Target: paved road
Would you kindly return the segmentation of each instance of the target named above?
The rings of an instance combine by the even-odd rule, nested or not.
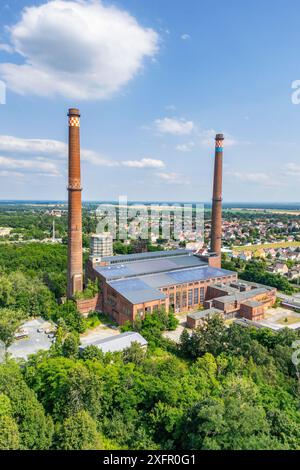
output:
[[[119,329],[112,328],[105,325],[99,325],[99,326],[91,330],[89,330],[80,336],[80,341],[83,346],[89,345],[94,343],[99,340],[101,340],[108,337],[120,334],[120,333]]]
[[[176,342],[177,343],[179,343],[181,334],[182,334],[183,330],[187,327],[186,324],[187,315],[185,314],[178,314],[180,315],[175,315],[178,320],[179,320],[179,324],[175,331],[168,331],[163,333],[163,336]]]

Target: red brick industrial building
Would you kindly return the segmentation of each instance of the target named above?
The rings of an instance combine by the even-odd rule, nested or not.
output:
[[[204,307],[206,311],[193,313],[188,316],[188,324],[194,328],[203,317],[213,311],[221,312],[226,317],[239,315],[252,320],[262,319],[266,307],[274,304],[276,297],[276,289],[261,286],[237,283],[237,273],[221,269],[222,203],[222,183],[223,135],[217,133],[215,141],[215,156],[212,209],[211,253],[205,257],[185,249],[150,253],[138,253],[126,256],[113,256],[91,257],[88,262],[86,272],[87,278],[99,280],[100,292],[94,299],[82,300],[77,301],[78,308],[84,315],[93,310],[100,310],[109,315],[119,324],[141,318],[157,309],[163,308],[168,312],[171,307],[176,312],[194,312]],[[68,298],[74,298],[75,293],[83,290],[82,249],[82,218],[80,160],[80,111],[72,107],[69,111],[69,172],[68,185],[69,203],[68,252]]]
[[[89,261],[88,274],[90,278],[99,280],[100,290],[100,303],[102,311],[110,315],[117,323],[122,324],[127,320],[132,321],[139,317],[143,318],[146,313],[151,313],[156,309],[163,307],[168,312],[170,308],[177,312],[193,311],[203,306],[208,294],[207,293],[210,285],[220,282],[229,283],[237,281],[237,273],[211,266],[208,259],[187,250],[180,250],[145,253],[123,256],[106,257],[102,260],[107,266],[94,265]]]

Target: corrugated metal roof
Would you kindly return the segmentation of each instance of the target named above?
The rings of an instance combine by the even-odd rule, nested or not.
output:
[[[179,249],[174,250],[165,250],[153,252],[148,252],[131,254],[127,255],[120,255],[103,257],[103,260],[109,263],[122,263],[131,262],[135,260],[139,260],[152,259],[173,256],[180,256],[186,254],[191,254],[193,250]]]
[[[223,311],[219,309],[215,308],[211,308],[209,309],[208,309],[192,313],[188,314],[187,317],[189,317],[195,320],[198,320],[206,317],[210,315],[217,314],[223,314]]]
[[[147,274],[167,272],[173,270],[179,270],[183,268],[206,266],[206,263],[202,261],[196,256],[191,255],[173,256],[151,259],[144,261],[132,261],[124,264],[120,264],[105,266],[96,266],[95,270],[108,280],[118,279],[128,277],[139,276]]]
[[[122,295],[124,297],[132,303],[135,304],[157,300],[163,300],[167,297],[162,292],[152,287],[148,284],[141,278],[129,278],[131,279],[118,280],[109,282],[109,285]]]
[[[174,285],[209,279],[214,279],[222,277],[226,277],[233,274],[233,272],[222,269],[213,268],[206,265],[205,266],[193,268],[183,269],[176,271],[171,271],[163,273],[151,274],[138,277],[117,280],[108,282],[108,284],[132,303],[135,304],[141,303],[153,300],[163,299],[167,298],[162,292],[157,289]]]
[[[103,351],[104,353],[121,351],[131,346],[132,343],[135,342],[139,343],[141,346],[145,346],[148,344],[145,338],[142,337],[139,333],[135,332],[126,332],[121,334],[112,336],[101,340],[99,340],[89,344],[82,345],[81,348],[82,349],[92,345],[97,347]]]
[[[180,271],[176,271],[169,273],[172,279],[177,283],[191,282],[201,280],[220,278],[228,276],[234,273],[227,270],[215,268],[208,266],[201,267],[192,269],[187,269]]]
[[[266,293],[270,291],[270,288],[266,287],[260,287],[262,288],[251,289],[253,290],[243,292],[239,292],[236,294],[229,295],[216,298],[215,300],[228,303],[226,302],[240,301],[247,300],[259,295]]]

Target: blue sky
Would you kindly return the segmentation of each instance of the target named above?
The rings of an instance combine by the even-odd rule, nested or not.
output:
[[[126,0],[112,2],[59,0],[49,1],[12,0],[0,3],[0,78],[7,86],[6,103],[0,106],[0,199],[66,199],[66,177],[67,107],[78,106],[82,112],[81,133],[82,145],[83,197],[87,200],[113,200],[124,194],[131,200],[163,200],[206,201],[211,199],[214,139],[214,132],[224,132],[226,137],[224,160],[224,200],[229,201],[299,201],[300,165],[298,138],[300,127],[300,105],[292,104],[292,81],[300,79],[299,28],[300,4],[298,0],[275,0],[270,8],[270,1],[246,0]]]

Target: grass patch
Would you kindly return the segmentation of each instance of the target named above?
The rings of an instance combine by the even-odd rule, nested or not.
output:
[[[91,329],[93,329],[101,325],[111,325],[118,326],[116,322],[112,320],[109,316],[103,313],[95,312],[91,312],[88,316],[88,317],[84,319],[85,329],[85,331]]]
[[[269,243],[258,245],[253,245],[235,246],[233,247],[233,251],[251,251],[253,252],[258,251],[264,249],[271,249],[271,248],[275,249],[293,247],[300,247],[300,242],[298,241],[294,241],[292,242],[287,242]]]
[[[289,325],[293,324],[298,323],[300,322],[300,317],[296,317],[291,315],[292,316],[287,316],[280,319],[275,322],[282,325]]]

